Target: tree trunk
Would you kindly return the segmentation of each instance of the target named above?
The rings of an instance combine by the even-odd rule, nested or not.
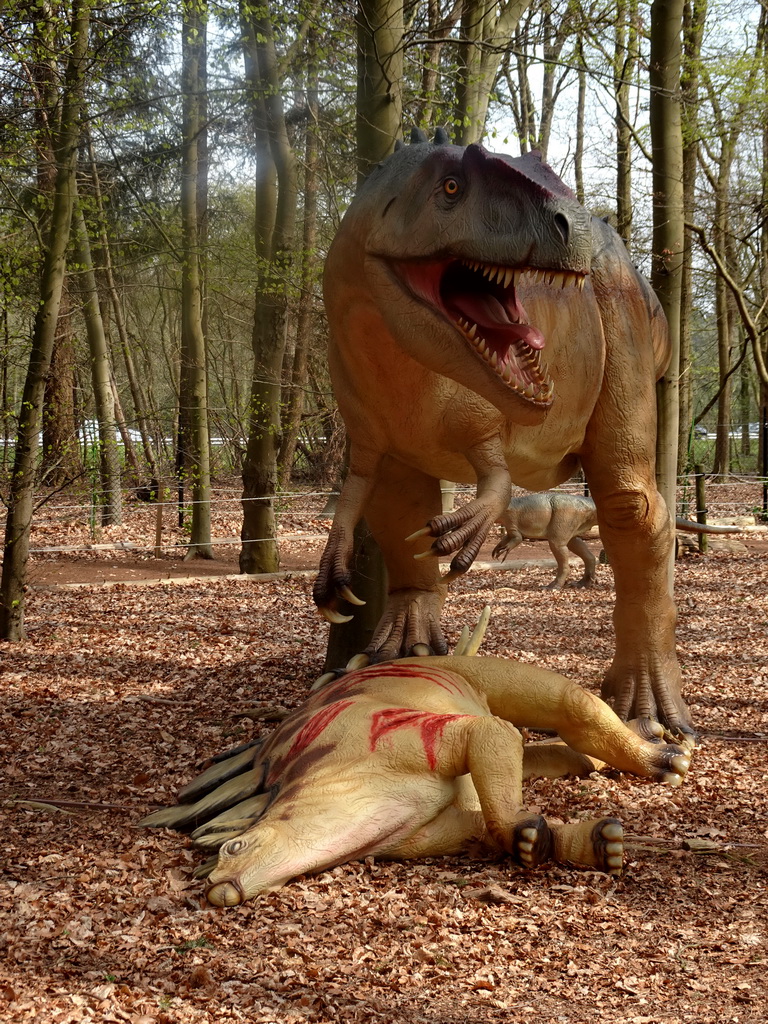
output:
[[[52,353],[66,267],[66,252],[69,240],[76,179],[76,161],[80,130],[79,120],[86,67],[91,0],[73,0],[70,37],[71,43],[63,88],[61,121],[55,135],[55,148],[57,171],[49,234],[47,239],[40,285],[40,303],[35,320],[30,357],[22,399],[13,470],[9,492],[0,596],[0,639],[21,640],[24,635],[24,589],[29,551],[29,538],[33,513],[35,477],[44,390]]]
[[[695,191],[699,134],[698,119],[699,63],[706,14],[707,0],[687,0],[685,7],[683,33],[684,62],[681,74],[681,89],[683,100],[683,185],[685,220],[690,223],[695,218]],[[681,310],[679,411],[678,475],[689,469],[689,447],[694,415],[692,393],[691,368],[692,364],[691,323],[693,304],[692,254],[693,248],[691,234],[685,233],[681,289]]]
[[[205,125],[201,106],[204,87],[204,72],[207,7],[206,0],[184,0],[182,32],[182,86],[183,102],[181,190],[181,208],[183,251],[181,295],[181,362],[180,397],[182,450],[184,455],[184,474],[191,484],[192,506],[190,540],[185,559],[214,557],[211,545],[210,469],[207,388],[206,344],[203,326],[203,310],[200,259],[200,231],[201,211],[206,205],[200,189],[200,174],[205,165],[199,158],[200,137]]]
[[[402,0],[358,0],[357,17],[357,80],[356,125],[358,168],[358,182],[362,181],[373,167],[393,151],[395,140],[401,136],[404,25]]]
[[[456,141],[460,146],[480,141],[484,131],[490,97],[504,52],[510,47],[513,34],[523,13],[532,0],[507,0],[500,4],[495,0],[463,0],[462,5],[455,115]]]
[[[241,535],[240,571],[246,573],[276,572],[279,562],[273,502],[277,487],[277,439],[280,429],[281,374],[285,344],[290,275],[293,252],[297,193],[297,172],[285,122],[280,76],[271,21],[243,3],[241,9],[246,76],[250,92],[257,159],[256,236],[255,241],[258,272],[252,344],[254,359],[249,420],[249,434],[243,469],[243,523]]]
[[[78,440],[78,425],[75,410],[75,347],[72,329],[69,281],[64,279],[49,370],[45,384],[42,427],[42,453],[41,472],[46,484],[53,486],[61,486],[83,476],[83,466]]]
[[[651,8],[650,95],[650,119],[653,165],[653,257],[651,282],[659,298],[668,322],[672,354],[668,368],[657,386],[657,405],[658,417],[656,478],[658,486],[673,517],[676,509],[677,449],[679,422],[679,373],[682,258],[684,242],[683,171],[682,133],[680,94],[681,45],[683,0],[653,0]],[[673,569],[670,562],[670,583]]]
[[[75,411],[75,353],[66,279],[63,286],[56,331],[43,404],[42,443],[42,469],[46,484],[60,486],[81,476],[83,469],[78,441]],[[38,16],[33,27],[31,59],[29,63],[29,72],[36,100],[33,115],[35,130],[37,197],[37,230],[39,238],[45,238],[49,231],[57,169],[54,150],[55,134],[59,124],[56,54],[59,48],[60,23],[51,0],[42,0],[37,4]]]
[[[140,433],[144,455],[147,461],[150,479],[157,480],[161,477],[149,426],[146,405],[138,379],[125,320],[122,303],[119,295],[114,275],[111,248],[105,225],[104,208],[99,172],[92,142],[89,135],[88,143],[91,177],[91,182],[99,224],[99,243],[102,268],[110,301],[110,305],[119,340],[135,414],[135,421]],[[141,471],[136,462],[132,447],[126,444],[126,452],[133,468],[140,479]]]
[[[630,85],[636,60],[637,31],[637,0],[619,0],[616,12],[614,67],[614,80],[616,111],[617,205],[617,231],[629,251],[631,251],[633,206],[631,193],[632,131],[630,105]]]
[[[122,518],[121,466],[117,437],[109,352],[101,314],[98,292],[85,220],[80,206],[76,201],[73,230],[76,258],[79,265],[79,286],[83,300],[83,311],[88,342],[92,384],[99,432],[99,469],[101,489],[101,522],[103,526],[119,524]]]
[[[579,50],[578,90],[576,125],[576,136],[574,156],[574,171],[576,196],[580,204],[585,204],[585,194],[583,170],[585,116],[587,85],[587,75],[583,56],[582,47],[580,41]]]
[[[308,375],[308,358],[313,332],[313,315],[318,257],[316,251],[319,156],[318,141],[318,121],[319,107],[315,39],[313,34],[309,40],[307,104],[309,113],[305,151],[304,210],[301,269],[301,290],[297,313],[296,338],[290,385],[284,405],[283,427],[279,457],[280,467],[280,486],[284,490],[290,486],[293,462],[304,408],[304,396]]]

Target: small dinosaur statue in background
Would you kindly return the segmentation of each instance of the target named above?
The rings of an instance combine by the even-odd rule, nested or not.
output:
[[[597,511],[593,500],[588,497],[555,491],[547,491],[515,497],[496,521],[504,527],[505,535],[493,549],[492,558],[504,561],[510,552],[524,540],[546,540],[559,568],[555,578],[548,586],[551,590],[564,587],[570,572],[568,550],[577,555],[584,561],[584,574],[578,585],[589,586],[595,581],[596,558],[582,538],[597,525]]]
[[[350,437],[349,468],[314,589],[314,600],[328,621],[347,622],[350,606],[361,603],[351,588],[354,527],[363,516],[383,553],[388,575],[388,604],[367,649],[349,663],[384,661],[422,651],[448,653],[440,621],[448,580],[468,569],[511,496],[512,482],[533,492],[553,488],[571,477],[581,463],[597,505],[600,533],[616,581],[615,652],[601,691],[622,719],[656,719],[673,731],[693,733],[675,650],[675,608],[668,580],[674,528],[655,481],[656,382],[668,363],[670,351],[666,321],[655,294],[634,267],[617,232],[579,205],[570,189],[534,153],[515,158],[489,152],[479,145],[453,146],[441,131],[432,145],[419,135],[372,170],[345,215],[326,259],[323,290],[330,329],[329,362],[335,393]],[[441,515],[439,479],[477,484],[476,499],[454,511]],[[441,580],[437,558],[451,555],[451,571]]]
[[[598,525],[598,515],[594,501],[588,497],[560,491],[546,491],[512,498],[508,507],[496,520],[504,527],[505,535],[493,549],[492,558],[504,561],[512,550],[524,540],[546,540],[559,567],[555,579],[548,585],[548,589],[560,589],[566,584],[570,571],[568,553],[569,549],[584,561],[584,574],[577,586],[590,586],[595,580],[596,559],[582,538]],[[739,532],[738,527],[701,524],[679,517],[675,521],[676,529],[687,532],[720,534]]]
[[[208,878],[207,899],[216,906],[231,906],[284,885],[292,878],[370,856],[398,859],[458,854],[474,842],[508,855],[527,868],[550,859],[620,873],[623,859],[622,826],[614,817],[557,825],[523,809],[522,780],[529,775],[587,775],[602,764],[672,785],[679,785],[689,767],[690,751],[661,741],[663,730],[656,724],[644,739],[624,724],[601,699],[554,672],[497,658],[455,656],[407,659],[351,672],[320,690],[280,724],[263,745],[249,745],[216,762],[179,794],[180,805],[150,814],[141,825],[191,830],[196,845],[219,853],[197,873]],[[518,726],[557,731],[565,742],[524,745]]]

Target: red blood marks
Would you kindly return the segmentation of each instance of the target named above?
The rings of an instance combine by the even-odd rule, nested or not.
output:
[[[350,674],[357,683],[368,679],[381,677],[390,678],[411,678],[433,683],[448,692],[461,693],[462,689],[458,680],[451,673],[432,667],[427,664],[422,665],[406,664],[397,661],[381,666],[370,666]]]
[[[309,744],[316,740],[334,719],[344,710],[352,704],[352,700],[336,702],[323,708],[312,716],[300,730],[286,756],[284,763],[290,761],[304,751]]]
[[[374,713],[371,718],[370,748],[373,753],[380,738],[402,728],[412,726],[418,726],[429,767],[434,770],[437,764],[436,747],[442,736],[445,726],[450,722],[467,716],[458,714],[436,714],[403,708],[389,708]]]

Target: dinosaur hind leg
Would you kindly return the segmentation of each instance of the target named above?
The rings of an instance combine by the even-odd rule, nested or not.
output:
[[[575,586],[582,587],[590,587],[595,581],[596,575],[595,571],[596,563],[596,558],[585,542],[580,537],[575,537],[570,540],[567,547],[575,554],[583,560],[584,564],[584,572],[582,577]]]

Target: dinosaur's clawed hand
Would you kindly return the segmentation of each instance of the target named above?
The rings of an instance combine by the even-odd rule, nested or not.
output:
[[[435,556],[439,557],[455,553],[450,566],[450,571],[442,578],[447,582],[467,571],[477,556],[489,532],[499,513],[496,502],[481,498],[477,498],[461,508],[449,513],[437,516],[430,520],[426,527],[405,539],[411,541],[423,536],[431,536],[435,538],[429,550],[413,557],[420,558]]]
[[[332,624],[339,624],[350,621],[352,616],[343,614],[338,608],[339,599],[355,606],[360,606],[365,603],[351,591],[351,574],[347,559],[341,551],[334,550],[328,545],[321,559],[318,575],[313,588],[313,598],[320,615]]]

